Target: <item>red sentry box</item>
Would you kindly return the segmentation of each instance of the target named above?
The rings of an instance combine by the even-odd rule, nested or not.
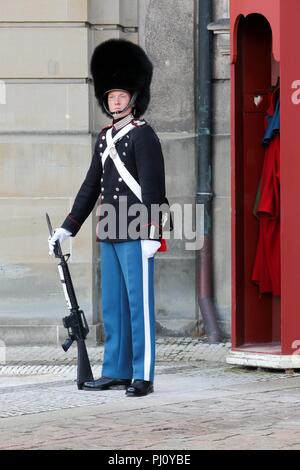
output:
[[[231,0],[230,21],[231,47],[231,191],[232,197],[232,351],[252,351],[258,354],[274,354],[295,356],[300,354],[300,22],[300,0]],[[264,121],[267,107],[266,96],[278,74],[280,78],[280,119],[281,231],[281,299],[268,294],[260,296],[257,287],[251,281],[251,277],[258,236],[258,221],[253,215],[253,206],[263,163],[264,151],[261,143],[264,132]],[[255,96],[259,105],[254,103]]]

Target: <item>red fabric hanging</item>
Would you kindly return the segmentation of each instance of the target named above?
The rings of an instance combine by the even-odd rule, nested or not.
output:
[[[259,235],[252,276],[252,281],[258,284],[260,294],[270,292],[274,295],[281,295],[280,282],[281,277],[280,274],[280,135],[276,134],[265,149],[265,154],[261,180],[261,189],[259,202],[256,211],[256,215],[259,219]],[[273,106],[273,98],[271,102]]]

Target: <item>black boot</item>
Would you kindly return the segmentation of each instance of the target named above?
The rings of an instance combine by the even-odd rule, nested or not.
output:
[[[130,379],[119,379],[106,377],[102,377],[98,379],[93,381],[88,381],[83,384],[83,390],[93,391],[104,390],[110,389],[116,387],[120,387],[124,388],[130,385],[131,381]]]
[[[132,384],[127,387],[126,391],[126,395],[129,396],[133,396],[137,397],[140,396],[144,396],[154,391],[153,384],[153,383],[149,381],[139,380],[134,380]]]

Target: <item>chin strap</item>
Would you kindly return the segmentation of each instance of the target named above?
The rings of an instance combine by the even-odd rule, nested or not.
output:
[[[129,108],[134,106],[138,94],[136,91],[132,96],[130,101],[126,107],[122,110],[117,112],[112,113],[107,107],[104,100],[103,101],[103,106],[105,110],[113,119],[117,119],[119,115],[127,111]]]

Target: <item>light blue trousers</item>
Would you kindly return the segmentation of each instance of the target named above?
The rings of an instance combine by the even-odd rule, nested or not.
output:
[[[104,356],[102,370],[102,376],[114,378],[147,380],[152,382],[154,378],[155,352],[155,325],[154,302],[154,258],[146,258],[142,255],[141,242],[139,240],[116,243],[101,242],[101,276],[102,298],[102,313],[105,333]]]

